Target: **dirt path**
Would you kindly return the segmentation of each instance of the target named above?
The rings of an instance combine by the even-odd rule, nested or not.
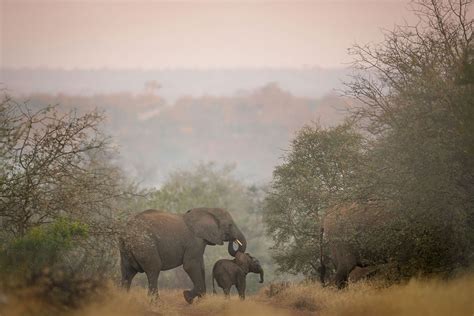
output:
[[[232,296],[228,301],[221,296],[214,296],[210,295],[190,305],[185,302],[180,293],[171,293],[167,292],[162,294],[160,302],[153,308],[147,316],[156,316],[161,315],[172,316],[176,315],[191,316],[206,316],[210,315],[237,316],[249,316],[253,315],[264,316],[303,316],[316,315],[315,313],[278,306],[269,301],[254,297],[249,297],[244,301],[240,301],[237,296]]]

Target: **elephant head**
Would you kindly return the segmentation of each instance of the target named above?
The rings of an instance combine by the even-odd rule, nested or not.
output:
[[[222,245],[226,240],[228,243],[228,251],[231,256],[235,256],[237,251],[245,252],[247,243],[245,237],[235,223],[231,215],[226,210],[218,208],[196,208],[188,211],[183,215],[184,221],[189,228],[197,237],[201,238],[211,245]],[[234,248],[234,243],[236,246],[236,250]]]
[[[254,273],[258,273],[260,276],[260,281],[258,282],[263,283],[264,281],[264,273],[263,269],[260,264],[260,263],[256,258],[252,257],[251,256],[251,260],[252,260],[249,267],[249,271]]]
[[[264,283],[264,272],[262,267],[261,266],[259,260],[247,253],[237,252],[235,256],[235,261],[238,265],[242,267],[246,273],[250,272],[255,273],[260,275],[260,283]]]

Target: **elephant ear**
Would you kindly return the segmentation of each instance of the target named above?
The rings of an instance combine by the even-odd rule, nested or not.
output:
[[[186,212],[183,216],[185,222],[188,227],[194,234],[196,236],[205,240],[210,243],[214,244],[223,245],[223,240],[219,228],[219,223],[216,217],[211,213],[205,209],[191,209]]]

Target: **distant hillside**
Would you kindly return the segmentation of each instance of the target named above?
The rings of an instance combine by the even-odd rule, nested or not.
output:
[[[152,93],[135,94],[121,93],[86,96],[59,94],[32,94],[24,97],[31,105],[40,106],[51,104],[59,104],[65,108],[77,107],[86,110],[100,108],[106,111],[108,118],[107,127],[119,145],[124,165],[129,172],[148,185],[158,185],[170,171],[178,168],[187,167],[200,161],[215,161],[219,163],[236,163],[238,175],[249,182],[257,182],[270,179],[272,171],[295,132],[305,124],[315,121],[328,125],[341,121],[344,114],[340,110],[345,107],[347,101],[332,94],[318,99],[298,97],[274,84],[269,84],[251,91],[227,96],[184,97],[179,99],[172,105],[166,105],[161,97]]]
[[[201,96],[208,95],[222,96],[229,95],[241,90],[251,90],[272,82],[276,83],[294,95],[304,97],[319,98],[334,90],[342,87],[341,81],[347,79],[348,69],[343,69],[303,68],[305,69],[250,69],[204,70],[182,69],[154,70],[59,70],[37,69],[0,69],[0,83],[6,86],[12,93],[59,93],[79,95],[107,94],[121,92],[142,93],[147,90],[152,90],[159,87],[159,94],[167,100],[173,102],[183,95]]]

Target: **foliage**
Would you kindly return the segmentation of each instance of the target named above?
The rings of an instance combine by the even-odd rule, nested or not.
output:
[[[169,175],[165,183],[156,191],[150,194],[151,201],[150,202],[153,207],[176,212],[183,212],[189,209],[197,207],[224,207],[236,210],[244,209],[248,209],[251,202],[246,195],[246,187],[233,177],[232,173],[235,167],[231,165],[227,165],[220,169],[213,163],[201,163],[191,170],[179,170],[174,172]]]
[[[0,186],[0,219],[3,230],[14,236],[24,236],[31,227],[47,223],[65,215],[88,223],[92,233],[109,233],[113,230],[111,217],[114,210],[113,201],[122,196],[126,196],[125,185],[121,172],[113,163],[113,152],[107,138],[101,134],[99,126],[103,118],[99,112],[92,112],[80,115],[73,111],[64,113],[54,107],[47,107],[34,111],[27,105],[21,105],[6,96],[2,102],[0,119],[6,128],[2,129],[2,147],[0,160],[3,167]]]
[[[104,281],[102,277],[85,275],[80,265],[71,266],[68,260],[79,249],[81,242],[88,239],[89,228],[85,224],[65,218],[61,218],[50,224],[46,224],[30,229],[24,236],[13,239],[0,250],[0,272],[1,288],[7,290],[9,294],[14,294],[19,296],[28,295],[28,300],[41,302],[48,314],[55,313],[59,310],[64,310],[79,306],[96,293],[97,289],[101,288]],[[37,314],[25,310],[21,314]]]
[[[474,131],[472,124],[474,118],[472,69],[473,51],[473,22],[469,15],[471,1],[456,1],[422,0],[415,3],[415,9],[420,18],[420,23],[415,26],[402,26],[387,34],[384,42],[375,47],[355,46],[353,52],[355,59],[354,65],[359,71],[348,85],[348,93],[363,102],[364,106],[356,109],[353,114],[372,137],[371,149],[371,168],[367,168],[368,191],[377,198],[382,206],[395,215],[392,229],[386,231],[386,240],[393,240],[388,250],[390,256],[397,259],[408,275],[419,272],[429,273],[448,271],[467,264],[473,260],[474,176]]]
[[[76,248],[78,261],[90,263],[83,269],[106,271],[104,264],[116,264],[110,258],[116,258],[115,236],[120,229],[119,221],[127,205],[132,202],[131,194],[138,191],[126,178],[114,160],[115,151],[108,138],[101,131],[101,125],[104,118],[102,114],[96,111],[79,114],[74,110],[66,111],[61,108],[51,106],[40,108],[35,105],[20,104],[6,94],[0,103],[0,202],[0,240],[4,243],[8,243],[14,238],[20,238],[27,235],[31,229],[52,223],[62,218],[66,218],[83,223],[88,227],[89,237],[80,244],[81,251]]]
[[[422,0],[414,2],[414,9],[420,20],[416,26],[401,26],[386,34],[385,41],[377,45],[356,45],[351,51],[354,57],[354,74],[351,82],[347,83],[347,94],[358,100],[360,105],[352,109],[352,117],[360,132],[348,132],[348,124],[327,130],[303,128],[292,143],[283,164],[275,168],[271,192],[266,201],[266,221],[269,233],[275,241],[275,258],[283,271],[310,273],[317,271],[320,254],[318,239],[323,216],[337,209],[338,215],[334,221],[344,240],[350,243],[364,259],[382,258],[386,261],[395,261],[404,276],[438,273],[447,274],[474,262],[474,131],[472,123],[474,119],[472,70],[473,54],[473,22],[469,14],[471,0]]]
[[[295,273],[302,272],[308,275],[317,273],[320,263],[320,232],[325,214],[335,204],[352,198],[357,189],[357,179],[365,157],[362,148],[362,137],[355,131],[349,122],[333,128],[324,129],[316,125],[309,125],[301,129],[291,144],[290,150],[283,158],[284,162],[275,168],[272,185],[265,200],[265,222],[267,226],[267,230],[275,242],[274,251],[274,257],[281,270]]]
[[[73,306],[100,286],[104,278],[114,274],[117,258],[116,235],[120,230],[120,222],[126,206],[137,202],[130,198],[138,190],[126,179],[114,160],[115,152],[108,138],[101,133],[102,114],[96,111],[79,114],[74,110],[66,111],[59,107],[40,107],[18,103],[6,94],[0,103],[0,248],[1,280],[8,289],[36,290],[39,299],[48,301],[57,306]]]
[[[45,269],[49,269],[58,264],[65,252],[72,250],[77,245],[78,239],[87,237],[88,233],[88,227],[84,224],[65,219],[59,219],[52,224],[36,227],[31,229],[23,236],[14,239],[1,250],[0,255],[1,269],[3,274],[14,274],[17,279],[19,277],[24,280],[29,280],[33,277],[38,275]]]

